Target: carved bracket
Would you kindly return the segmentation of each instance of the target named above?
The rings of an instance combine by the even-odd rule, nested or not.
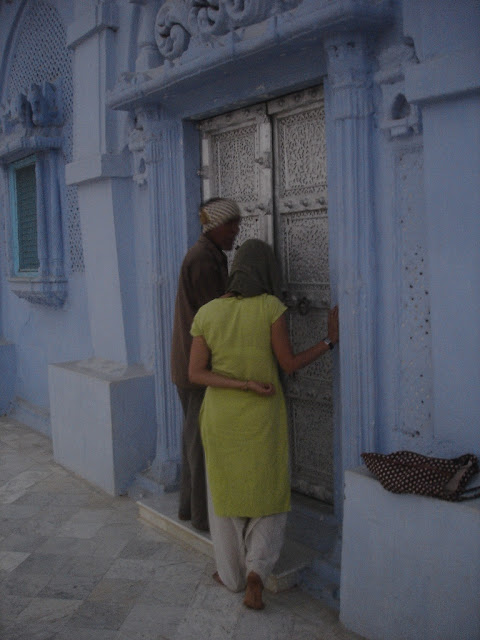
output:
[[[405,65],[415,64],[417,61],[413,46],[408,44],[392,47],[383,53],[380,60],[381,69],[375,75],[375,80],[382,92],[383,113],[378,126],[391,138],[421,133],[421,111],[417,105],[409,103],[405,96]]]
[[[162,133],[161,116],[160,109],[156,106],[152,106],[137,108],[132,116],[132,128],[129,134],[128,148],[132,152],[133,156],[134,171],[133,180],[141,187],[147,183],[147,165],[148,161],[147,154],[147,143],[153,140],[160,140]]]

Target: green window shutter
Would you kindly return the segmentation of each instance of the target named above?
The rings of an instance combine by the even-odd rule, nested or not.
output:
[[[39,265],[37,239],[36,185],[35,168],[35,163],[15,169],[15,183],[17,212],[18,264],[19,271],[38,271]]]

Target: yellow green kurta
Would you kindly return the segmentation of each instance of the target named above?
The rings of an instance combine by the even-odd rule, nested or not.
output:
[[[277,363],[271,348],[271,326],[287,309],[275,296],[263,294],[250,298],[221,298],[204,305],[195,316],[191,331],[193,336],[203,336],[212,354],[211,363],[212,371],[228,377],[243,380],[254,380],[275,384],[276,394],[270,397],[261,397],[250,391],[236,390],[208,387],[200,413],[200,424],[209,484],[216,515],[226,517],[256,517],[289,511],[290,504],[287,421],[284,397],[279,379]]]

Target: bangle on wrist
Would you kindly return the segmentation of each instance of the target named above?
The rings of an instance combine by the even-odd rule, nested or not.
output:
[[[333,350],[334,346],[335,346],[333,342],[332,342],[328,336],[327,337],[323,339],[323,341],[329,348],[329,349]]]

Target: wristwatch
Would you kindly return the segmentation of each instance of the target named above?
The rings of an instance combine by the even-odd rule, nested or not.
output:
[[[328,345],[329,349],[333,350],[335,345],[332,342],[328,337],[327,337],[323,339],[323,342]]]

